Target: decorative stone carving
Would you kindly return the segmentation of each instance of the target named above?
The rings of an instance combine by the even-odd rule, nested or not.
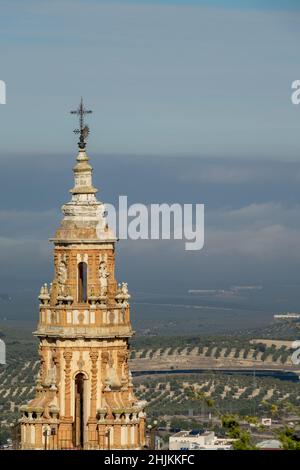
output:
[[[107,375],[108,382],[111,389],[114,390],[119,389],[121,386],[120,380],[118,376],[118,371],[114,363],[113,356],[114,355],[110,354],[109,365]]]
[[[127,357],[127,355],[125,351],[118,351],[117,355],[118,361],[118,362],[122,364],[124,361],[125,363],[125,361]]]
[[[107,351],[103,351],[101,355],[101,360],[103,364],[107,364],[109,360],[109,353]]]
[[[90,356],[92,364],[91,371],[91,416],[95,416],[96,414],[96,410],[97,390],[97,374],[98,370],[97,366],[97,362],[99,355],[97,351],[90,351]]]
[[[64,302],[65,297],[63,292],[64,290],[64,286],[60,284],[58,284],[58,288],[57,303],[58,305],[62,305]]]
[[[40,292],[39,299],[42,305],[49,305],[50,301],[50,295],[49,293],[47,284],[45,282],[41,288]]]
[[[121,320],[120,318],[121,323],[125,323],[126,319],[126,313],[125,306],[122,306],[121,315]]]
[[[128,372],[129,380],[129,384],[128,382],[129,387],[133,387],[132,376],[132,375],[131,371]]]
[[[128,284],[124,282],[122,284],[118,284],[118,287],[117,292],[115,297],[116,303],[125,307],[129,306],[128,305],[128,301],[130,298],[130,296],[128,292]]]
[[[73,355],[71,351],[66,350],[63,354],[63,356],[65,360],[65,407],[65,413],[67,417],[70,416],[71,410],[71,405],[70,401],[71,393],[71,365],[72,355]]]
[[[126,391],[127,389],[127,381],[126,377],[122,376],[121,381],[121,387],[122,391]]]
[[[100,295],[102,296],[107,295],[108,280],[109,274],[108,270],[107,269],[106,263],[105,261],[101,261],[99,266],[99,270],[100,290]]]
[[[94,286],[92,286],[88,297],[88,300],[91,305],[95,305],[97,303],[98,299],[99,298],[95,295],[95,291]]]
[[[52,357],[53,363],[56,369],[56,383],[59,384],[60,382],[61,363],[60,359],[60,355],[59,350],[54,349]]]
[[[128,284],[124,282],[122,282],[121,289],[122,294],[125,296],[129,295],[128,294]]]
[[[69,288],[66,288],[66,295],[64,299],[64,303],[66,303],[68,305],[72,305],[72,304],[74,300],[70,293],[70,292]]]
[[[65,260],[61,260],[59,263],[57,273],[57,278],[58,284],[61,289],[61,290],[63,294],[65,284],[67,280],[67,267],[66,262]]]

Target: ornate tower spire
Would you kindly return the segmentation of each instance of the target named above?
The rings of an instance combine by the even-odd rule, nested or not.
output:
[[[63,218],[54,238],[54,277],[50,287],[43,285],[39,296],[40,306],[38,327],[34,335],[39,338],[40,374],[34,399],[21,408],[21,449],[47,449],[47,436],[51,436],[51,449],[141,449],[145,443],[145,403],[134,396],[129,368],[129,339],[133,334],[130,318],[129,294],[126,282],[118,285],[115,275],[115,237],[108,227],[105,216],[105,205],[96,198],[97,191],[92,185],[92,168],[85,150],[88,128],[84,122],[84,115],[91,113],[85,109],[82,99],[78,110],[71,112],[79,116],[79,150],[74,171],[75,184],[71,192],[71,200],[62,206]]]
[[[79,118],[79,128],[74,130],[74,134],[80,134],[78,145],[79,151],[77,158],[77,163],[73,170],[75,183],[74,187],[70,191],[73,195],[72,201],[98,202],[97,201],[94,195],[97,193],[97,189],[94,188],[92,182],[92,167],[88,164],[89,158],[85,151],[86,143],[89,133],[89,128],[84,121],[84,116],[93,112],[84,108],[83,99],[81,98],[80,104],[77,110],[71,111],[71,114],[76,114]]]
[[[116,241],[114,233],[109,229],[106,219],[106,212],[105,205],[97,199],[96,195],[98,191],[93,185],[92,179],[93,169],[89,162],[89,158],[86,152],[86,141],[88,134],[88,127],[84,121],[84,116],[93,112],[85,109],[82,98],[77,111],[70,112],[79,116],[79,129],[75,129],[74,133],[80,133],[80,139],[78,143],[79,149],[76,159],[76,164],[73,168],[74,178],[74,185],[70,192],[72,195],[71,200],[62,206],[62,211],[64,216],[60,226],[55,235],[53,241],[56,243],[64,241],[72,241],[96,243],[100,241]]]

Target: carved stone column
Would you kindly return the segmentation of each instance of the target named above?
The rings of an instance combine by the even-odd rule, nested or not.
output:
[[[65,367],[64,372],[65,370],[65,417],[70,417],[71,415],[71,368],[72,352],[67,350],[66,350],[63,355],[65,360]]]
[[[91,392],[90,413],[90,417],[94,419],[96,419],[96,414],[97,394],[97,374],[98,370],[97,366],[97,362],[99,355],[97,351],[91,351],[90,353],[91,365]]]

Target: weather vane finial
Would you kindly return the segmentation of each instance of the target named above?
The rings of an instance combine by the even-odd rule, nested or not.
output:
[[[79,148],[81,149],[85,149],[86,145],[86,140],[89,134],[89,128],[84,122],[84,116],[87,114],[91,114],[92,112],[91,110],[87,110],[84,106],[83,104],[83,100],[81,97],[81,101],[79,106],[77,110],[71,111],[71,114],[75,114],[79,116],[79,128],[74,130],[75,135],[76,134],[80,134],[80,139],[78,143]]]

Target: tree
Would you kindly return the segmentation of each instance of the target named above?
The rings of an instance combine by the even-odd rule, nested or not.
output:
[[[7,440],[10,436],[10,434],[8,430],[3,428],[0,428],[0,445],[6,444],[7,442]]]
[[[290,427],[286,427],[284,430],[279,433],[279,439],[282,445],[283,449],[288,450],[300,450],[300,443],[299,439],[295,434],[294,430]]]
[[[272,404],[270,408],[271,415],[274,417],[277,415],[278,415],[278,406],[276,404]]]
[[[259,422],[257,417],[255,416],[246,416],[245,419],[246,422],[250,424],[258,425],[258,421]]]
[[[255,450],[255,446],[251,441],[251,436],[249,432],[242,431],[240,428],[240,423],[235,415],[223,415],[221,419],[222,421],[222,426],[227,429],[227,434],[230,438],[237,439],[233,443],[234,450]]]
[[[239,422],[236,417],[235,415],[224,415],[221,417],[222,427],[229,429],[227,430],[233,430],[237,428],[239,428]]]
[[[211,418],[212,413],[213,409],[216,411],[217,415],[220,415],[220,412],[215,405],[215,403],[213,399],[209,397],[207,397],[203,391],[199,392],[197,390],[196,392],[194,387],[191,387],[191,389],[194,399],[205,405],[209,411],[210,417]]]
[[[283,410],[285,413],[286,414],[296,413],[297,411],[297,407],[292,403],[287,400],[286,399],[283,403],[282,401],[282,406]]]
[[[251,442],[251,436],[249,432],[241,431],[239,431],[239,436],[236,441],[233,442],[233,449],[236,450],[256,450],[256,446]]]

